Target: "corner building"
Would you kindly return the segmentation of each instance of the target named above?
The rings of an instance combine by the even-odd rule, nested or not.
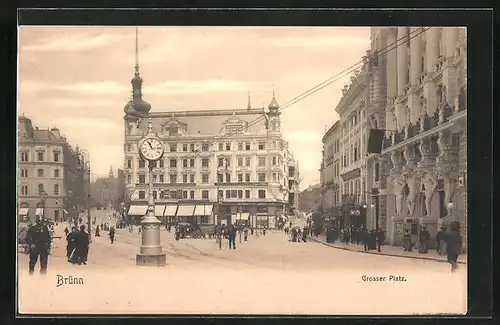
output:
[[[35,216],[42,216],[56,222],[65,221],[69,213],[74,217],[78,211],[86,207],[87,193],[87,177],[80,163],[78,148],[73,149],[57,128],[41,129],[33,125],[31,119],[21,115],[18,119],[18,213],[20,222],[34,221]]]
[[[124,174],[129,200],[128,216],[140,218],[146,214],[148,191],[147,165],[139,156],[138,142],[147,131],[148,119],[152,119],[154,129],[165,145],[165,154],[156,164],[152,174],[157,217],[164,222],[192,222],[200,224],[214,224],[225,220],[234,223],[240,219],[256,227],[275,228],[278,215],[295,211],[298,203],[298,165],[281,134],[279,106],[273,96],[266,116],[264,108],[252,108],[249,101],[247,108],[230,110],[210,110],[163,112],[150,112],[151,106],[142,99],[142,80],[136,65],[136,73],[132,81],[133,97],[125,107],[124,126]]]
[[[460,221],[463,238],[467,239],[467,74],[466,69],[467,51],[466,28],[450,27],[398,27],[394,28],[371,28],[372,52],[381,54],[377,56],[379,64],[370,76],[371,92],[369,118],[372,128],[386,129],[381,155],[372,154],[367,157],[367,187],[371,190],[377,213],[368,216],[372,224],[378,223],[388,236],[389,242],[394,245],[401,245],[404,229],[409,229],[415,243],[422,226],[427,227],[433,239],[439,227],[448,225],[453,221]],[[398,40],[397,49],[388,52],[381,50]]]

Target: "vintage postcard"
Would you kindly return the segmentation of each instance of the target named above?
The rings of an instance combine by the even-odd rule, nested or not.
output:
[[[17,305],[19,314],[225,314],[342,315],[465,314],[467,308],[467,33],[463,27],[250,27],[20,26],[18,52],[18,160]]]

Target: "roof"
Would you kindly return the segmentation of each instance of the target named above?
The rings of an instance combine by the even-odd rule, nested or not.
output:
[[[153,126],[156,132],[162,131],[162,126],[170,122],[185,124],[188,135],[194,135],[198,134],[207,135],[215,135],[220,134],[223,127],[226,122],[234,123],[240,121],[251,123],[258,119],[261,119],[252,125],[249,125],[249,132],[254,133],[265,132],[265,125],[263,115],[265,111],[261,108],[256,109],[217,110],[189,111],[153,112],[144,116],[140,123],[139,128],[144,131],[147,131],[148,125],[148,117],[151,117]]]
[[[325,133],[322,139],[322,142],[325,143],[326,141],[326,137],[327,137],[335,131],[340,124],[339,125],[339,120],[337,120]]]
[[[54,141],[62,143],[64,143],[64,141],[60,138],[54,134],[49,130],[35,130],[37,129],[33,130],[33,139],[36,141]]]

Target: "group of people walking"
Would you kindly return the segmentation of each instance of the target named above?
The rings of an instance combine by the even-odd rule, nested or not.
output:
[[[348,244],[352,244],[363,245],[365,251],[376,250],[380,252],[381,248],[384,244],[385,240],[385,236],[383,231],[379,228],[369,231],[365,228],[348,227],[339,229],[335,227],[329,227],[326,231],[326,241],[329,243],[333,243],[338,240],[342,243]]]
[[[79,231],[77,227],[72,227],[71,233],[66,227],[64,231],[66,235],[67,245],[66,250],[68,262],[75,264],[81,265],[82,264],[86,265],[88,257],[90,239],[89,241],[89,234],[85,230],[85,225],[81,225]]]

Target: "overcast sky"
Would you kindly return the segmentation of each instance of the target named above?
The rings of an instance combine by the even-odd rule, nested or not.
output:
[[[143,89],[144,99],[152,105],[152,112],[210,109],[246,109],[249,91],[253,108],[270,104],[274,84],[278,104],[282,104],[359,61],[369,47],[369,28],[285,27],[139,27],[139,59],[141,75],[144,80]],[[96,174],[106,176],[111,165],[114,169],[123,168],[123,108],[130,96],[135,60],[135,27],[19,27],[19,75],[18,112],[32,119],[34,125],[44,128],[57,126],[72,144],[88,149],[91,155],[92,169]],[[319,182],[319,170],[321,155],[321,139],[325,130],[339,118],[334,109],[339,100],[343,86],[349,79],[349,75],[282,111],[282,131],[299,162],[302,178],[301,189]]]

